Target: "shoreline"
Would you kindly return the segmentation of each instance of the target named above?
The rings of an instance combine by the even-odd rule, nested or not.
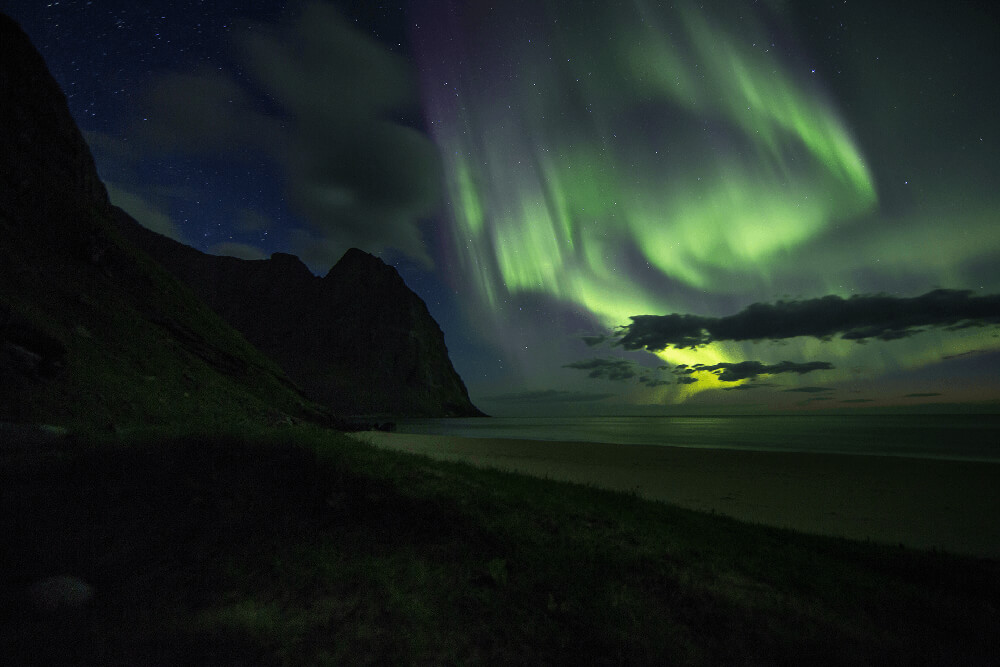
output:
[[[689,448],[657,445],[617,445],[604,443],[484,438],[368,432],[354,436],[375,446],[563,481],[570,481],[618,491],[635,492],[641,497],[704,512],[713,512],[749,522],[810,533],[1000,559],[1000,464],[955,460],[841,454]]]

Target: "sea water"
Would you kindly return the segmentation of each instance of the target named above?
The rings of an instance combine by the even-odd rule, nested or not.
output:
[[[898,456],[1000,462],[1000,415],[784,415],[779,416],[599,417],[520,418],[465,418],[401,420],[397,422],[397,432],[484,438],[601,442],[627,445],[640,444],[703,448]]]

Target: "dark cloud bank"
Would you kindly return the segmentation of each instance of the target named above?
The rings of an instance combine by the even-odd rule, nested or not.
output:
[[[734,382],[747,379],[754,379],[761,375],[772,375],[786,373],[806,374],[818,370],[829,370],[835,368],[829,362],[819,361],[800,363],[785,361],[774,364],[767,364],[757,361],[745,361],[741,362],[723,362],[712,365],[698,364],[691,366],[680,364],[670,372],[676,376],[676,384],[690,384],[698,380],[690,376],[697,372],[710,372],[718,376],[719,380],[726,382]],[[589,371],[589,378],[614,380],[618,381],[637,378],[639,382],[651,387],[670,384],[668,380],[656,378],[645,369],[631,361],[622,359],[594,358],[567,364],[563,367]],[[819,388],[807,388],[799,391],[824,391]]]
[[[760,375],[771,375],[785,373],[795,373],[800,375],[819,370],[829,370],[834,368],[830,362],[820,361],[800,363],[785,361],[770,365],[757,361],[745,361],[730,363],[724,362],[709,366],[700,364],[689,367],[694,371],[705,371],[715,373],[721,381],[732,382],[747,379],[753,379]]]
[[[632,323],[622,327],[617,344],[629,350],[644,349],[656,352],[670,347],[691,348],[717,341],[774,340],[805,336],[827,340],[837,335],[846,340],[864,341],[868,339],[891,340],[908,337],[928,327],[962,327],[1000,323],[1000,295],[974,296],[971,291],[938,289],[916,297],[908,298],[883,295],[853,296],[847,299],[832,295],[814,299],[752,304],[739,313],[723,317],[709,317],[687,314],[631,316]]]

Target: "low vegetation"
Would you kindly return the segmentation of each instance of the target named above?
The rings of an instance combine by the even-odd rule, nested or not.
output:
[[[8,664],[509,664],[995,664],[1000,657],[1000,566],[997,562],[810,536],[705,515],[616,493],[384,451],[326,430],[298,427],[251,434],[151,436],[103,434],[26,447],[4,446],[2,458],[0,650]],[[82,608],[40,612],[25,593],[36,580],[55,575],[76,576],[93,586],[94,598]]]
[[[0,245],[0,422],[57,424],[74,430],[98,425],[110,429],[126,429],[145,424],[166,428],[175,423],[209,424],[216,428],[238,428],[240,424],[272,425],[289,421],[329,422],[329,415],[305,398],[274,362],[264,356],[159,265],[124,241],[110,219],[110,212],[71,200],[54,199],[33,214],[38,219],[30,225],[7,220],[0,210],[0,226],[5,242]]]

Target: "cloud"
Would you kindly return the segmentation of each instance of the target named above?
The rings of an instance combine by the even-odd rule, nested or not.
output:
[[[511,403],[555,403],[578,402],[591,402],[605,399],[615,395],[608,393],[592,393],[562,390],[536,390],[530,391],[493,395],[484,397],[484,401]]]
[[[214,255],[227,256],[247,260],[254,260],[267,259],[268,256],[259,248],[247,244],[236,242],[222,242],[209,247],[207,252]]]
[[[820,397],[811,397],[804,400],[799,403],[799,405],[805,405],[813,402],[822,401],[826,401],[835,400],[831,397],[827,396]]]
[[[916,393],[910,393],[903,396],[904,398],[927,397],[933,397],[943,395],[939,392],[920,392]]]
[[[581,336],[581,340],[589,347],[592,347],[600,345],[612,339],[612,337],[606,334],[602,334],[598,335],[587,335]]]
[[[860,398],[856,399],[843,399],[839,402],[846,403],[862,403],[873,402],[875,399],[865,398]]]
[[[324,248],[323,256],[339,257],[352,245],[376,253],[392,247],[429,267],[432,263],[418,224],[433,212],[441,198],[440,154],[427,136],[395,120],[419,110],[415,79],[407,62],[349,24],[328,3],[302,2],[300,10],[278,25],[248,24],[234,31],[239,63],[245,73],[241,79],[216,68],[159,77],[146,96],[146,122],[138,123],[139,136],[156,149],[214,155],[224,151],[236,157],[255,152],[271,157],[283,170],[289,205],[306,221]]]
[[[672,381],[659,377],[659,369],[653,370],[627,359],[593,358],[567,364],[562,367],[589,371],[588,377],[598,379],[605,379],[613,381],[625,381],[634,379],[638,383],[650,388],[672,384]]]
[[[166,152],[201,153],[233,152],[252,146],[269,153],[280,152],[285,135],[282,120],[256,110],[253,95],[234,79],[228,72],[206,68],[192,73],[172,73],[159,76],[145,93],[144,106],[144,121],[136,126],[136,136],[146,144]]]
[[[126,141],[103,132],[88,130],[80,130],[93,154],[103,154],[126,163],[132,163],[141,157],[136,150],[135,146]]]
[[[269,218],[259,211],[249,208],[242,208],[239,212],[235,224],[237,229],[244,232],[256,232],[271,228],[271,222]]]
[[[847,299],[832,295],[814,299],[752,304],[738,313],[723,317],[709,317],[687,314],[651,315],[631,316],[632,323],[620,328],[618,344],[628,350],[641,349],[657,351],[670,347],[691,348],[717,341],[776,340],[804,336],[827,340],[836,335],[847,340],[863,341],[873,338],[886,341],[908,337],[927,327],[945,326],[959,328],[967,326],[1000,323],[1000,295],[974,296],[971,291],[938,289],[916,297],[909,298],[884,295],[853,296]]]
[[[976,349],[978,350],[973,350],[955,354],[942,356],[942,359],[947,360],[959,358],[976,356],[986,354],[994,353],[998,350],[992,349]]]
[[[563,367],[584,370],[589,370],[588,377],[593,378],[604,378],[615,381],[631,379],[637,376],[636,365],[633,361],[621,359],[609,359],[594,358],[564,365]]]
[[[144,227],[182,243],[187,243],[177,226],[166,212],[137,194],[126,191],[112,183],[105,183],[109,198],[112,204],[118,207],[127,213]]]
[[[812,393],[829,392],[834,391],[834,389],[827,387],[805,386],[807,387],[801,387],[782,390],[785,392],[793,392]]]
[[[712,365],[698,364],[693,365],[679,364],[671,370],[677,384],[692,384],[698,381],[692,374],[704,372],[713,373],[723,382],[736,382],[742,380],[753,380],[762,375],[774,375],[784,373],[806,374],[818,370],[829,370],[835,368],[829,362],[819,361],[800,363],[785,361],[770,365],[757,361],[745,361],[741,362],[723,362]],[[661,378],[646,368],[630,360],[611,358],[594,358],[566,364],[562,367],[588,371],[588,377],[616,381],[624,381],[633,379],[649,388],[672,384],[670,380]],[[755,383],[752,388],[774,386],[767,383]],[[826,391],[819,388],[808,388],[799,391]],[[666,367],[660,366],[658,370]]]
[[[724,391],[740,391],[753,390],[761,388],[773,387],[774,385],[770,383],[750,383],[748,384],[739,385],[732,387],[721,388]]]
[[[722,382],[733,382],[746,379],[752,379],[760,375],[771,375],[783,373],[796,373],[800,375],[819,370],[829,370],[835,368],[828,362],[820,361],[800,363],[785,361],[770,365],[757,361],[745,361],[741,362],[731,363],[724,362],[709,366],[701,364],[697,364],[690,368],[695,372],[714,372]]]

